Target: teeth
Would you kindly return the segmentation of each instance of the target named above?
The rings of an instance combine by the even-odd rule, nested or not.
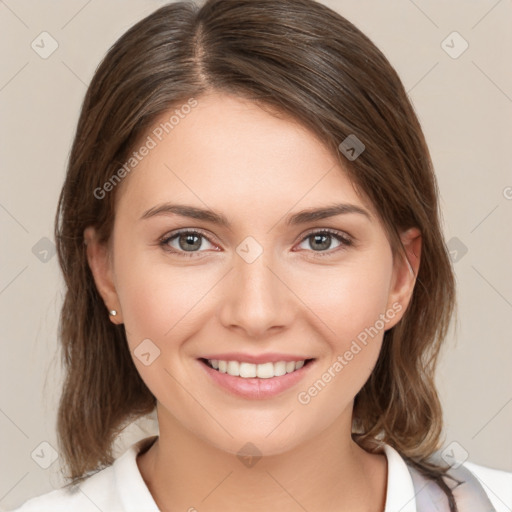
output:
[[[270,362],[259,364],[254,364],[245,362],[231,361],[227,361],[212,359],[207,362],[215,369],[222,373],[226,373],[233,376],[238,376],[244,378],[254,378],[256,377],[264,379],[280,376],[290,373],[303,367],[306,360],[288,362],[280,361],[274,363]]]
[[[228,361],[227,364],[227,373],[230,375],[239,375],[239,371],[240,363],[237,361]]]
[[[240,363],[239,373],[235,374],[231,374],[231,375],[240,376],[244,378],[253,378],[257,376],[257,369],[257,365],[248,363],[247,362],[244,362]],[[263,365],[258,365],[258,366],[262,366]]]
[[[274,364],[270,362],[261,364],[255,365],[251,365],[256,368],[256,376],[263,379],[270,378],[274,377]]]
[[[286,363],[286,373],[290,373],[290,372],[294,371],[297,363],[296,363],[292,361]]]

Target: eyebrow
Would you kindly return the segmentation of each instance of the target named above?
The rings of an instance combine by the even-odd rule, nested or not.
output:
[[[225,216],[212,210],[195,207],[187,205],[165,203],[151,208],[144,212],[139,220],[148,219],[156,216],[174,214],[190,218],[206,221],[226,228],[231,230],[231,224]],[[303,210],[287,217],[286,221],[286,225],[290,226],[302,224],[311,222],[343,214],[359,214],[365,216],[371,221],[371,214],[366,210],[356,205],[350,204],[336,204],[318,208],[311,208]]]

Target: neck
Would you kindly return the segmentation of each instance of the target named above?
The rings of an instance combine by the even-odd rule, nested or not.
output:
[[[218,448],[194,435],[173,418],[167,417],[161,418],[159,413],[160,436],[148,451],[137,457],[137,463],[143,478],[160,510],[213,511],[233,512],[242,509],[247,512],[266,510],[295,511],[300,509],[339,512],[379,512],[384,510],[387,484],[387,460],[384,454],[370,454],[359,447],[350,437],[351,417],[335,423],[316,437],[288,452],[259,458],[241,457]]]

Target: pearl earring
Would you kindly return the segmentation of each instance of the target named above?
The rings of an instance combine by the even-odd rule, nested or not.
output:
[[[110,310],[109,313],[111,316],[115,316],[117,315],[117,311],[115,310]]]

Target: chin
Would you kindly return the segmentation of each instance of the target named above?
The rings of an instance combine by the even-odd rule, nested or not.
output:
[[[245,429],[240,428],[228,429],[233,438],[223,434],[222,439],[212,437],[212,432],[205,433],[204,440],[209,444],[217,449],[240,457],[245,455],[264,456],[269,456],[280,455],[293,450],[299,445],[306,441],[305,436],[300,436],[295,429],[285,429],[282,424],[276,428],[277,422],[272,429],[254,427]]]

